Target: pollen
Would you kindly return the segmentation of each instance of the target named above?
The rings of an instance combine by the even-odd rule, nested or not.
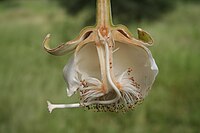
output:
[[[110,62],[109,65],[110,65],[110,69],[112,69],[112,62]]]
[[[88,87],[88,83],[84,80],[81,80],[80,82],[83,87]]]
[[[128,74],[129,76],[133,70],[132,68],[128,68],[127,72]]]

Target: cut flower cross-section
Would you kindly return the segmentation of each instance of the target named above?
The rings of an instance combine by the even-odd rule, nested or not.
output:
[[[148,33],[139,28],[138,29],[138,39],[134,38],[130,33],[126,27],[121,25],[115,27],[112,23],[111,17],[110,0],[97,0],[97,24],[93,27],[88,27],[81,31],[80,36],[75,39],[57,47],[52,49],[49,47],[48,43],[50,36],[48,34],[43,43],[45,50],[51,54],[58,56],[73,52],[72,56],[68,63],[64,68],[64,78],[68,86],[67,91],[68,96],[71,96],[77,92],[80,96],[80,102],[73,104],[51,104],[48,100],[48,107],[50,112],[56,108],[70,108],[85,107],[89,109],[94,109],[98,111],[109,111],[114,112],[123,111],[127,111],[134,108],[137,104],[142,102],[145,97],[148,93],[153,83],[158,72],[158,69],[150,51],[146,46],[152,46],[153,41]]]

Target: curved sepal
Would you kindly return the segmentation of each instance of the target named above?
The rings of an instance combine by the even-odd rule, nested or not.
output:
[[[49,53],[53,55],[59,56],[63,55],[67,53],[73,52],[75,49],[78,43],[78,41],[73,43],[66,42],[68,43],[62,44],[60,45],[55,48],[50,48],[49,44],[50,38],[50,34],[48,34],[45,38],[43,42],[43,46],[45,50]]]
[[[74,51],[79,43],[83,41],[87,38],[89,37],[89,36],[92,32],[91,28],[89,26],[88,28],[83,30],[77,38],[71,41],[69,41],[64,44],[62,44],[58,46],[55,48],[50,48],[49,44],[50,38],[50,34],[48,34],[45,38],[43,42],[43,46],[45,50],[49,53],[53,55],[60,56],[66,54],[70,54],[68,53],[74,52]]]

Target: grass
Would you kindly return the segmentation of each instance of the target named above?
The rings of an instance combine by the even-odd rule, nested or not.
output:
[[[62,10],[54,3],[40,2],[24,2],[14,8],[3,8],[3,5],[0,6],[0,103],[0,133],[42,133],[46,132],[51,133],[60,132],[75,133],[79,132],[83,133],[94,132],[98,133],[102,132],[117,133],[125,132],[146,133],[198,133],[200,129],[200,102],[200,70],[199,72],[200,64],[199,60],[200,54],[200,37],[200,20],[199,16],[200,10],[200,5],[179,5],[175,11],[165,15],[162,19],[154,23],[144,23],[139,26],[144,29],[150,32],[153,36],[156,44],[151,49],[159,67],[160,72],[154,85],[149,95],[142,104],[132,111],[125,114],[115,113],[96,113],[79,109],[57,110],[51,114],[48,113],[45,100],[50,99],[53,101],[69,103],[76,100],[76,97],[68,98],[65,90],[66,86],[62,76],[62,69],[68,60],[68,56],[56,57],[46,54],[41,45],[43,39],[48,32],[52,33],[52,46],[58,43],[67,41],[75,37],[83,26],[82,21],[87,14],[83,14],[76,17],[66,16]],[[135,31],[136,26],[130,24],[131,31]]]

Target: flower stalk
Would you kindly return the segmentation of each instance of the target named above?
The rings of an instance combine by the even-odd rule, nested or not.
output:
[[[110,0],[97,0],[97,9],[96,26],[99,27],[101,26],[106,27],[110,27],[110,26],[114,24],[112,24],[112,20],[111,9]]]

